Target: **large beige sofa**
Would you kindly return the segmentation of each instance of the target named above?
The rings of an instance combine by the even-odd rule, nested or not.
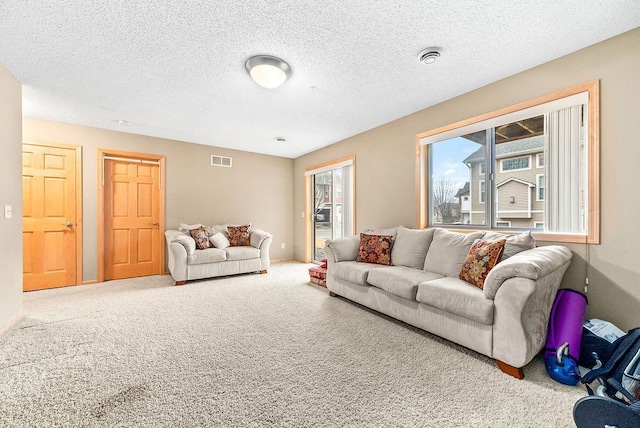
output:
[[[224,245],[219,248],[214,246],[206,249],[197,249],[196,242],[189,234],[189,229],[197,227],[205,227],[213,243],[217,241],[213,238],[219,233],[228,238],[227,225],[204,226],[200,224],[194,225],[187,225],[181,224],[178,230],[167,230],[165,234],[168,250],[168,268],[177,285],[184,285],[185,281],[254,272],[266,273],[270,265],[269,251],[272,240],[272,235],[260,229],[250,227],[249,232],[250,246],[230,246]]]
[[[535,247],[535,241],[528,233],[509,237],[504,248],[503,259],[488,272],[483,289],[459,279],[460,269],[474,240],[493,241],[508,237],[492,232],[458,233],[439,228],[418,230],[400,227],[365,233],[395,236],[391,254],[393,266],[356,262],[360,241],[358,236],[327,241],[325,249],[328,263],[326,283],[331,295],[338,295],[464,346],[495,359],[502,371],[518,378],[524,378],[522,367],[529,363],[544,346],[550,310],[564,273],[569,266],[572,254],[566,247],[555,245]]]

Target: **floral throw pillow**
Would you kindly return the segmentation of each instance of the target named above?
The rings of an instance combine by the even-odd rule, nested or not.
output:
[[[245,225],[241,226],[228,226],[227,229],[229,237],[229,241],[231,246],[250,246],[250,242],[249,231],[250,225]]]
[[[483,289],[484,282],[491,269],[500,261],[504,250],[506,238],[495,242],[487,242],[480,239],[476,239],[470,249],[462,266],[459,277],[469,283]]]
[[[362,262],[386,265],[392,265],[391,260],[391,250],[394,238],[390,235],[372,235],[361,233],[360,236],[360,242],[359,253],[356,262]]]
[[[197,249],[203,250],[212,247],[205,227],[203,226],[198,228],[189,230],[189,233],[195,241]]]

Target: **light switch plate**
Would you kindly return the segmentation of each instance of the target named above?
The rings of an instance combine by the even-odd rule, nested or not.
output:
[[[10,205],[5,205],[4,208],[4,217],[7,219],[11,219],[12,217],[12,206]]]

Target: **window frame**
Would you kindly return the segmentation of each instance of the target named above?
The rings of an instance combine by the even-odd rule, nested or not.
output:
[[[544,153],[537,153],[536,156],[536,168],[543,168],[545,167],[544,163],[541,163],[540,160],[541,158],[544,159]]]
[[[415,139],[416,151],[416,191],[417,223],[418,227],[423,228],[429,227],[430,209],[429,204],[428,177],[429,171],[428,146],[420,144],[422,139],[429,138],[442,134],[450,133],[458,129],[545,104],[585,92],[588,96],[586,117],[588,121],[588,131],[586,136],[587,152],[586,156],[587,178],[587,216],[586,233],[577,234],[565,233],[533,232],[534,237],[539,241],[596,244],[600,243],[600,125],[599,80],[593,80],[510,106],[477,116],[417,134]],[[491,230],[487,227],[481,228],[457,227],[453,225],[446,225],[447,228],[465,231],[476,230]],[[443,141],[448,138],[443,136]]]
[[[485,204],[486,202],[486,196],[487,192],[486,191],[486,180],[479,180],[478,183],[478,193],[479,191],[478,199],[478,203],[481,204]],[[483,186],[484,188],[484,193],[483,190]]]

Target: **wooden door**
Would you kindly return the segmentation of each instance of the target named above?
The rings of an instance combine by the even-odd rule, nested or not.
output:
[[[76,265],[78,254],[76,246],[77,221],[76,214],[76,149],[25,144],[23,144],[23,290],[27,291],[72,285],[77,284]]]
[[[160,227],[159,168],[158,164],[104,158],[104,280],[161,274],[162,240]]]

